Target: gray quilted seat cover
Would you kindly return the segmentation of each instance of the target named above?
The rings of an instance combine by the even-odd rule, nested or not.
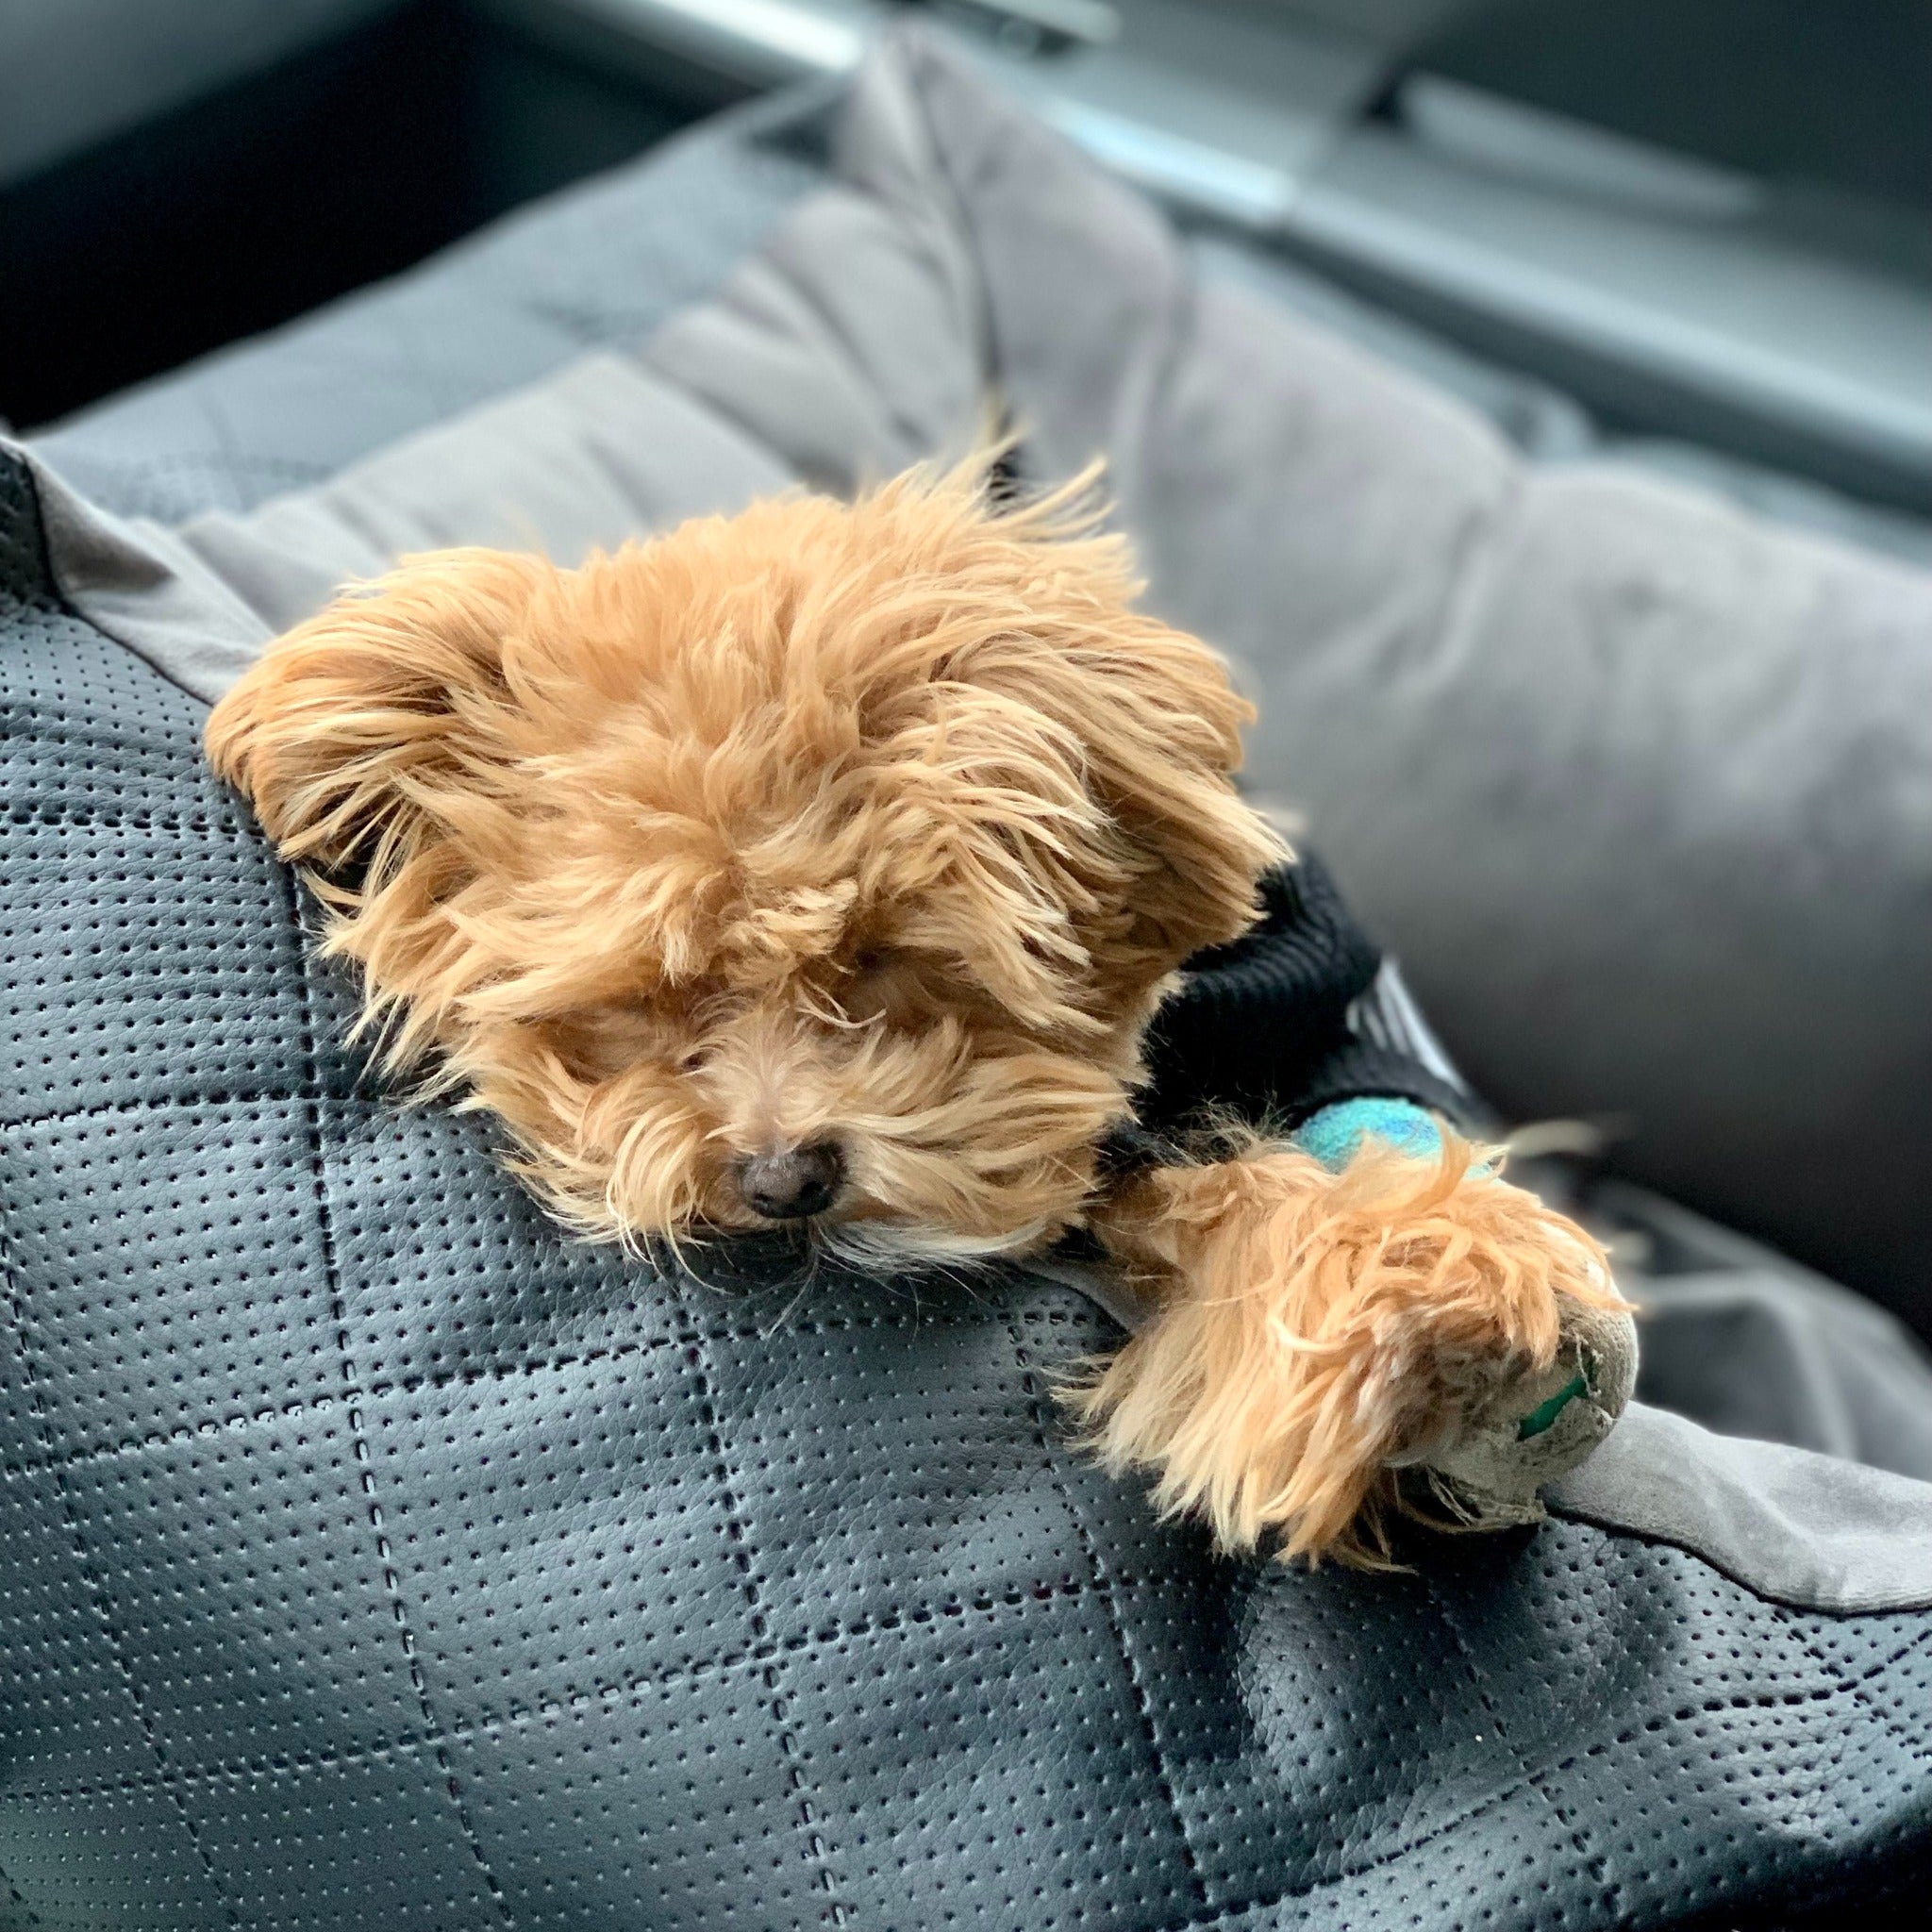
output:
[[[1932,1487],[1635,1408],[1533,1533],[1418,1542],[1407,1574],[1374,1578],[1224,1561],[1067,1453],[1046,1389],[1054,1369],[1109,1341],[1108,1319],[1060,1280],[1019,1267],[961,1280],[812,1279],[758,1243],[708,1249],[692,1277],[566,1242],[498,1167],[487,1124],[386,1094],[342,1041],[353,991],[309,956],[304,902],[196,749],[212,655],[131,647],[180,547],[93,516],[85,499],[184,526],[199,556],[280,562],[256,588],[289,600],[327,583],[300,543],[498,513],[487,494],[543,437],[556,488],[590,474],[564,430],[666,423],[665,371],[717,371],[720,341],[782,378],[716,391],[672,444],[596,466],[588,527],[811,472],[808,443],[759,439],[758,419],[824,392],[885,438],[924,435],[921,385],[945,388],[951,308],[898,360],[888,299],[967,288],[944,234],[907,248],[845,191],[805,215],[807,238],[884,237],[841,310],[835,252],[794,244],[683,317],[825,172],[791,109],[708,134],[348,308],[109,407],[0,463],[0,1244],[9,1346],[0,1352],[0,1926],[186,1932],[208,1928],[1050,1928],[1724,1926],[1919,1924],[1932,1841]],[[1676,1320],[1733,1342],[1751,1256],[1684,1238]],[[1832,1325],[1792,1288],[1790,1332],[1837,1333],[1868,1375],[1902,1347],[1883,1318]],[[1375,369],[1260,323],[1311,373],[1298,409],[1343,383],[1380,395]],[[1105,370],[1036,394],[1042,438],[1086,433],[1064,410],[1116,408]],[[1867,1401],[1806,1440],[1864,1454]],[[835,409],[807,421],[822,462],[855,447]],[[1506,459],[1410,396],[1478,467]],[[829,356],[844,385],[799,383],[798,346]],[[252,649],[268,622],[244,611],[227,643]],[[554,375],[458,428],[461,409]],[[1170,555],[1162,595],[1197,598]],[[1735,1347],[1747,1397],[1770,1381]]]
[[[565,1243],[495,1166],[477,1124],[390,1104],[340,1045],[346,989],[308,958],[292,883],[197,758],[200,706],[68,610],[49,588],[31,483],[12,458],[0,471],[0,690],[8,850],[0,1132],[9,1343],[0,1372],[0,1924],[101,1932],[241,1927],[1007,1927],[1497,1926],[1791,1924],[1909,1890],[1932,1829],[1932,1616],[1919,1607],[1839,1616],[1782,1606],[1683,1549],[1572,1518],[1520,1535],[1428,1548],[1413,1574],[1377,1579],[1218,1561],[1059,1445],[1043,1378],[1105,1338],[1104,1319],[1070,1291],[1018,1269],[968,1285],[819,1280],[803,1307],[755,1252],[721,1256],[702,1282]]]

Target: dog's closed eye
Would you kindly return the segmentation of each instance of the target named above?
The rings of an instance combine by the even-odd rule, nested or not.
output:
[[[848,1021],[868,1024],[908,1025],[922,1023],[945,996],[937,980],[938,962],[926,955],[879,940],[866,943],[850,957],[842,984],[837,994],[838,1005]]]
[[[694,1052],[681,1052],[674,1033],[660,1017],[637,1001],[611,1000],[587,1005],[541,1022],[548,1043],[567,1069],[578,1078],[594,1082],[606,1080],[644,1062],[673,1063],[688,1074],[699,1071],[704,1056]]]

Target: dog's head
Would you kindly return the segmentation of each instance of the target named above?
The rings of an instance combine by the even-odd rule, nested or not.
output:
[[[465,1091],[513,1131],[528,1175],[579,1226],[628,1238],[808,1218],[838,1243],[870,1254],[1002,1252],[1070,1224],[1093,1184],[1093,1145],[1128,1107],[1141,1030],[1180,960],[1245,928],[1275,840],[1230,785],[1245,708],[1209,650],[1136,611],[1129,554],[1058,499],[996,512],[971,473],[907,476],[855,504],[787,497],[563,570],[533,558],[468,550],[422,558],[340,601],[275,646],[213,711],[208,753],[334,908],[329,947],[358,961],[395,1064],[430,1059],[433,1086]]]

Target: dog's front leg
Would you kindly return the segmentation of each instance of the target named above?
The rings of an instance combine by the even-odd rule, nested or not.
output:
[[[1128,1176],[1095,1213],[1094,1230],[1155,1304],[1154,1316],[1092,1381],[1071,1395],[1107,1464],[1156,1471],[1158,1506],[1206,1520],[1222,1547],[1243,1552],[1274,1534],[1282,1556],[1369,1557],[1389,1471],[1452,1444],[1471,1418],[1549,1369],[1576,1310],[1622,1308],[1597,1242],[1524,1191],[1496,1177],[1497,1156],[1443,1134],[1438,1155],[1416,1155],[1366,1140],[1337,1173],[1294,1144],[1263,1141],[1212,1163],[1149,1167]]]

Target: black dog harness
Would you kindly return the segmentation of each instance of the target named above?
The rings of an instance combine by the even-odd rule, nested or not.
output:
[[[1241,938],[1194,955],[1184,966],[1181,987],[1158,1009],[1144,1045],[1150,1079],[1137,1096],[1135,1118],[1116,1128],[1102,1144],[1102,1172],[1108,1176],[1178,1159],[1177,1136],[1213,1118],[1227,1118],[1293,1136],[1326,1161],[1336,1138],[1324,1125],[1350,1124],[1351,1130],[1333,1148],[1344,1158],[1363,1134],[1420,1114],[1471,1125],[1478,1106],[1425,1026],[1393,967],[1353,921],[1327,870],[1306,855],[1265,874],[1260,884],[1261,917]]]

